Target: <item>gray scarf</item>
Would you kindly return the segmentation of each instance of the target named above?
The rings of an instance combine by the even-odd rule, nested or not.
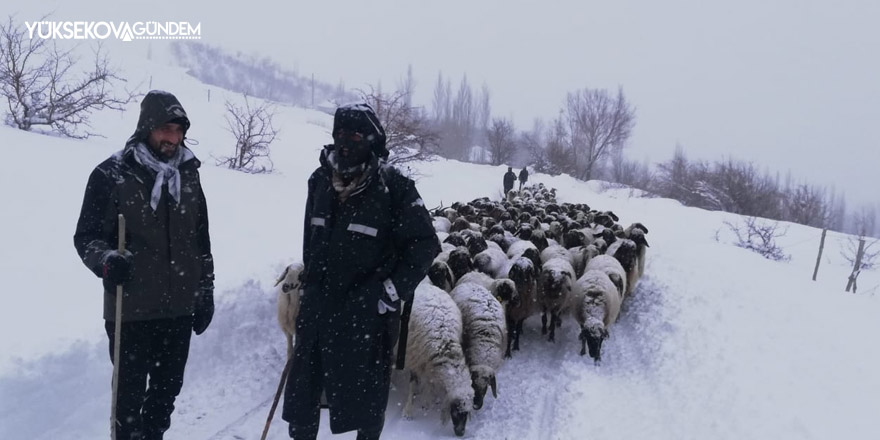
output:
[[[155,175],[155,181],[151,195],[150,205],[155,212],[161,197],[163,185],[167,182],[169,195],[178,203],[180,199],[180,175],[178,167],[182,163],[194,158],[193,153],[182,144],[178,147],[176,154],[166,162],[161,161],[150,151],[148,146],[142,142],[140,142],[134,146],[134,157],[137,162],[145,167]]]

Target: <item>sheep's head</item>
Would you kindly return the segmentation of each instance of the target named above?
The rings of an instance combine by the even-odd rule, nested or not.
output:
[[[544,231],[539,229],[535,229],[531,234],[529,240],[537,247],[539,251],[543,251],[545,249],[549,246],[549,242],[545,236]]]
[[[493,282],[493,293],[495,297],[499,299],[499,301],[508,303],[515,307],[519,306],[520,300],[514,281],[509,279],[500,279]]]
[[[473,408],[477,410],[481,409],[487,390],[491,387],[493,397],[497,398],[497,386],[494,372],[489,367],[480,365],[471,367],[472,386],[474,390],[474,395]]]
[[[580,334],[580,339],[582,343],[582,348],[581,355],[585,355],[586,351],[583,346],[585,344],[591,358],[598,364],[601,360],[601,347],[603,342],[608,336],[607,330],[600,322],[583,328]]]
[[[466,245],[466,243],[460,232],[452,232],[444,239],[444,243],[448,243],[453,245],[457,247]]]
[[[454,280],[453,275],[449,267],[445,262],[439,261],[434,261],[428,271],[429,280],[436,286],[447,292],[451,291],[454,285]]]
[[[302,263],[296,262],[298,263],[293,263],[287,266],[284,271],[278,279],[276,279],[275,286],[281,285],[282,292],[287,293],[301,288],[302,283],[300,279],[304,268]]]
[[[629,239],[630,239],[638,245],[642,245],[645,247],[649,247],[648,243],[645,236],[645,232],[639,229],[633,229],[630,233]]]
[[[624,270],[629,274],[637,264],[638,254],[637,244],[632,240],[627,239],[623,239],[612,256],[619,261]]]
[[[465,230],[470,229],[470,225],[469,221],[464,218],[458,217],[453,222],[450,228],[450,232],[456,232]]]
[[[545,298],[554,299],[569,296],[571,290],[572,278],[571,273],[567,271],[563,271],[553,268],[545,266],[541,271],[540,280],[541,291]]]
[[[460,246],[450,253],[447,263],[452,272],[454,279],[460,279],[464,274],[473,270],[473,265],[468,248]]]
[[[469,414],[472,408],[472,402],[457,399],[450,403],[450,416],[452,420],[454,432],[456,436],[461,437],[464,435]]]
[[[467,240],[467,247],[469,252],[472,257],[485,250],[488,248],[486,241],[482,236],[474,236]]]

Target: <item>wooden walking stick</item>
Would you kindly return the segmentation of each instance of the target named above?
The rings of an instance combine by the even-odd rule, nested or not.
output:
[[[116,411],[118,396],[119,367],[120,363],[121,337],[122,309],[123,285],[116,285],[115,335],[114,333],[114,356],[112,382],[111,426],[111,436],[112,440],[117,440],[117,434]],[[118,218],[118,251],[122,254],[125,250],[125,219],[123,215],[119,213]]]
[[[264,429],[262,433],[261,440],[265,440],[276,409],[288,375],[293,356],[291,353],[287,360],[272,404]]]

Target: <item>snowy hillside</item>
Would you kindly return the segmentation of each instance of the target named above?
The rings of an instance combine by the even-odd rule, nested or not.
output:
[[[599,184],[537,174],[529,179],[557,189],[560,202],[584,202],[595,208],[614,210],[625,224],[638,220],[650,227],[647,272],[611,332],[600,367],[580,355],[574,321],[567,317],[555,344],[542,340],[537,316],[527,320],[521,350],[498,373],[498,400],[487,396],[486,405],[468,421],[466,439],[510,439],[876,439],[880,434],[880,375],[876,374],[880,357],[880,272],[863,272],[858,296],[843,291],[850,269],[839,253],[847,238],[830,232],[817,282],[810,281],[821,231],[793,224],[778,243],[793,257],[789,263],[773,262],[732,245],[723,221],[739,222],[738,216],[683,207],[672,200],[632,198],[627,190],[599,191]],[[100,283],[80,262],[73,247],[72,237],[87,177],[94,166],[121,147],[137,121],[137,104],[127,112],[98,114],[94,123],[107,139],[67,140],[0,127],[6,166],[0,177],[3,202],[0,272],[4,285],[0,328],[0,439],[103,439],[108,429],[111,367],[103,328]],[[231,152],[231,137],[224,129],[224,91],[197,82],[177,69],[146,63],[134,67],[157,88],[177,94],[194,123],[189,135],[200,143],[192,148],[203,161],[202,178],[208,202],[216,268],[218,310],[206,334],[194,338],[184,386],[166,440],[226,440],[259,438],[283,364],[285,342],[275,320],[272,282],[285,264],[299,258],[307,176],[317,165],[318,149],[329,140],[330,115],[281,106],[276,121],[281,131],[272,153],[277,172],[270,175],[248,175],[215,167],[212,158]],[[498,198],[505,168],[441,161],[418,165],[418,186],[428,208],[486,196]],[[384,439],[452,438],[452,425],[442,425],[438,411],[417,412],[412,421],[400,417],[406,378],[395,374]],[[286,439],[286,425],[276,416],[269,438]],[[331,438],[325,411],[319,438]],[[353,439],[353,433],[332,438]]]

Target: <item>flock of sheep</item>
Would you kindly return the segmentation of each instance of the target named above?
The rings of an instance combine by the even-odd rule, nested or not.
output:
[[[425,384],[440,400],[442,421],[452,420],[455,434],[462,437],[470,411],[480,409],[488,389],[497,397],[496,373],[505,359],[520,349],[520,337],[525,319],[540,313],[543,333],[552,342],[565,314],[573,316],[579,327],[580,355],[588,354],[598,363],[601,359],[602,342],[609,336],[609,327],[616,321],[622,302],[631,294],[644,271],[648,229],[641,223],[634,223],[625,228],[617,223],[618,217],[610,211],[599,212],[584,204],[555,203],[555,190],[539,184],[508,192],[506,200],[499,202],[483,198],[434,210],[434,225],[441,247],[425,279],[416,289],[409,325],[405,364],[410,374],[410,386],[404,411],[404,417],[411,417],[414,394]],[[288,267],[278,280],[278,318],[291,350],[295,317],[298,311],[299,275],[303,265],[296,263]]]

